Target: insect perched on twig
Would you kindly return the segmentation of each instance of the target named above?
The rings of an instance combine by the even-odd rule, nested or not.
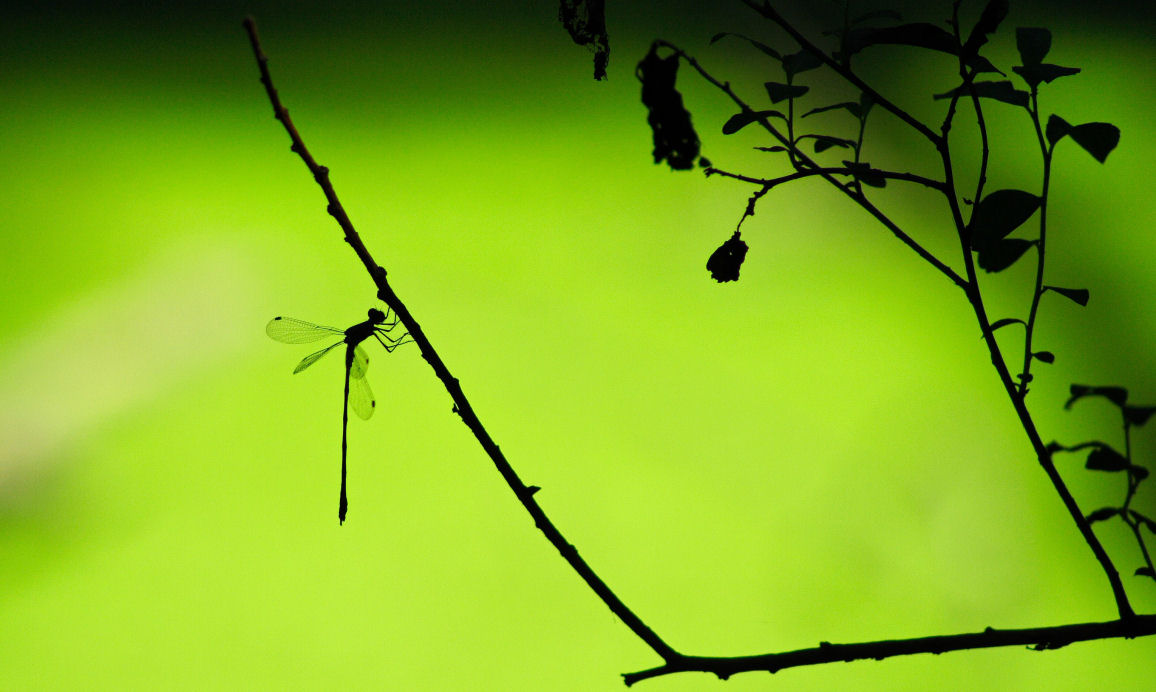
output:
[[[366,378],[369,360],[360,344],[373,336],[389,353],[407,341],[408,333],[396,338],[390,334],[399,322],[397,316],[370,308],[367,319],[344,330],[286,317],[275,317],[267,324],[266,331],[270,338],[288,344],[308,343],[336,335],[340,340],[303,358],[294,370],[294,374],[303,371],[340,345],[345,344],[345,375],[342,435],[341,481],[338,518],[343,523],[348,507],[346,488],[346,463],[348,411],[351,405],[356,415],[367,421],[375,411],[375,400]]]

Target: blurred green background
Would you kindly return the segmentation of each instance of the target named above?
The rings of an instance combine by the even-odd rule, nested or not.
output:
[[[963,296],[863,213],[816,181],[774,190],[743,229],[751,249],[738,284],[716,285],[703,268],[708,254],[731,233],[751,191],[742,184],[654,166],[634,65],[657,35],[681,43],[755,102],[775,68],[746,45],[706,45],[715,31],[740,30],[779,40],[739,4],[610,3],[610,80],[594,83],[590,54],[571,43],[546,0],[463,3],[33,3],[13,9],[0,30],[0,189],[4,189],[0,363],[0,689],[214,689],[619,690],[619,675],[660,662],[583,585],[536,530],[455,415],[450,400],[413,347],[371,354],[378,415],[350,423],[350,516],[337,525],[341,379],[339,356],[292,377],[305,353],[268,340],[263,325],[278,314],[345,328],[376,303],[371,283],[324,210],[323,198],[270,113],[240,21],[255,14],[281,95],[369,247],[465,389],[492,435],[564,534],[619,595],[670,644],[690,654],[739,655],[842,642],[1112,619],[1115,611],[1104,578],[1039,469],[996,380]],[[1062,411],[1069,382],[1127,384],[1140,404],[1156,402],[1153,310],[1156,204],[1147,181],[1154,135],[1152,15],[1070,13],[1056,3],[1016,4],[989,52],[1004,67],[1016,64],[1012,26],[1052,27],[1052,61],[1085,69],[1045,89],[1044,108],[1075,122],[1110,120],[1124,131],[1120,146],[1102,167],[1068,141],[1057,152],[1048,282],[1092,290],[1086,310],[1053,296],[1044,305],[1036,345],[1057,353],[1055,366],[1038,365],[1031,401],[1045,439],[1120,441],[1116,418],[1099,401]],[[1092,642],[1049,653],[992,650],[741,675],[725,683],[690,673],[641,683],[645,690],[1141,689],[1151,685],[1156,640]],[[685,70],[679,81],[709,157],[717,166],[764,176],[784,171],[752,128],[725,139],[718,128],[736,109]],[[882,47],[863,67],[929,122],[944,108],[927,95],[953,87],[951,62]],[[1023,114],[994,103],[992,187],[1038,188],[1039,161]],[[878,196],[893,216],[958,267],[940,201],[894,184]],[[881,117],[866,158],[932,173],[915,141]],[[988,281],[996,316],[1024,315],[1033,267],[1028,261]],[[1087,472],[1071,457],[1060,464],[1084,508],[1119,502],[1122,479]],[[1124,575],[1141,564],[1134,543],[1119,526],[1099,530]],[[1126,576],[1137,610],[1156,611],[1156,587]],[[1137,460],[1152,463],[1152,430],[1135,437]],[[909,20],[939,21],[945,5],[907,11]]]

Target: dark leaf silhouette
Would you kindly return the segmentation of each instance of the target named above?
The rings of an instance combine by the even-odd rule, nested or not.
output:
[[[764,110],[766,111],[750,112],[750,111],[737,114],[728,119],[723,125],[722,132],[725,136],[737,132],[751,123],[760,120],[761,118],[774,117],[785,119],[785,115],[779,111],[775,110]]]
[[[710,40],[710,43],[713,44],[725,37],[731,36],[745,40],[758,49],[767,55],[781,62],[783,57],[779,52],[763,43],[741,34],[730,32],[722,32],[714,35]]]
[[[1149,420],[1156,411],[1156,406],[1124,406],[1122,410],[1125,419],[1131,426],[1141,426]]]
[[[1004,318],[999,320],[998,320],[990,325],[990,331],[994,332],[996,330],[1008,325],[1016,323],[1027,326],[1024,320],[1016,318]]]
[[[968,38],[964,44],[962,53],[966,56],[976,54],[981,46],[987,41],[987,36],[995,31],[1008,13],[1010,6],[1009,0],[990,0],[986,6]]]
[[[988,272],[997,272],[1002,271],[1015,263],[1034,242],[1020,239],[1001,239],[979,248],[978,263],[981,268]]]
[[[1130,465],[1128,469],[1129,474],[1134,477],[1138,481],[1143,481],[1148,477],[1149,473],[1148,469],[1142,466],[1136,465]]]
[[[1018,27],[1016,31],[1016,41],[1021,60],[1025,66],[1038,65],[1050,50],[1051,34],[1048,29],[1040,28]]]
[[[706,265],[713,279],[720,283],[738,280],[740,269],[748,249],[747,244],[740,239],[740,233],[736,230],[733,235],[712,253]]]
[[[1020,226],[1036,211],[1040,203],[1040,197],[1021,190],[1005,189],[989,193],[975,207],[970,222],[972,248],[978,250],[1003,238]]]
[[[878,170],[874,169],[867,162],[855,162],[844,160],[843,165],[850,170],[855,179],[869,186],[880,188],[885,187],[886,183],[886,179]]]
[[[1136,569],[1134,576],[1141,576],[1153,578],[1156,578],[1156,572],[1154,572],[1152,568],[1145,566]]]
[[[1119,513],[1119,508],[1105,507],[1096,510],[1087,515],[1086,519],[1090,524],[1109,519],[1115,516]]]
[[[1103,445],[1095,449],[1089,454],[1085,467],[1090,470],[1096,470],[1110,472],[1116,472],[1123,471],[1129,468],[1130,464],[1126,458],[1118,452],[1107,445]]]
[[[666,160],[672,170],[687,170],[692,168],[700,150],[699,139],[692,126],[689,113],[684,109],[681,95],[675,87],[678,65],[677,54],[664,59],[658,57],[654,45],[637,67],[636,75],[642,83],[642,100],[649,110],[648,121],[652,129],[654,146],[653,155],[655,164]]]
[[[815,140],[814,151],[819,153],[833,147],[853,148],[856,143],[850,140],[841,138],[824,135],[805,135],[799,138],[811,138]]]
[[[766,82],[765,87],[773,104],[788,98],[796,98],[806,94],[810,87],[800,85],[792,85],[774,82]]]
[[[604,0],[561,0],[559,14],[559,18],[576,44],[588,46],[594,53],[594,79],[599,80],[605,79],[609,56],[609,44],[605,18]]]
[[[1122,387],[1112,386],[1092,386],[1073,384],[1070,387],[1070,397],[1065,404],[1064,408],[1069,409],[1078,400],[1090,396],[1102,396],[1108,399],[1118,406],[1122,407],[1125,406],[1128,394],[1126,389]]]
[[[1087,289],[1076,289],[1064,288],[1046,285],[1041,288],[1045,291],[1052,291],[1064,296],[1082,306],[1086,306],[1089,302],[1090,294]]]
[[[989,98],[1025,108],[1028,104],[1030,96],[1027,92],[1015,89],[1013,84],[1005,79],[1000,81],[992,81],[976,82],[971,85],[977,96],[983,98]],[[950,98],[958,94],[962,97],[969,95],[964,85],[947,92],[934,95],[933,99],[941,99]]]
[[[1021,76],[1028,85],[1034,89],[1042,82],[1049,83],[1058,77],[1073,75],[1081,72],[1080,68],[1067,67],[1051,64],[1041,63],[1014,67],[1013,71]]]
[[[812,109],[801,116],[805,118],[811,115],[838,109],[845,109],[857,118],[860,117],[860,104],[853,102],[843,102],[827,106]]]
[[[1033,357],[1045,363],[1049,364],[1054,363],[1055,358],[1053,353],[1046,351],[1039,351],[1032,354]]]
[[[1075,126],[1068,132],[1069,136],[1095,158],[1099,162],[1104,163],[1110,152],[1117,146],[1121,134],[1117,127],[1108,123],[1094,122]]]
[[[809,50],[803,49],[798,52],[784,56],[782,60],[784,70],[787,76],[788,81],[792,81],[795,75],[822,66],[822,60]]]
[[[887,44],[907,45],[925,48],[951,54],[957,54],[958,44],[953,36],[941,27],[928,23],[912,23],[892,27],[876,28],[857,28],[848,32],[844,46],[847,55],[852,55],[872,45]]]
[[[1046,137],[1049,143],[1053,146],[1071,131],[1071,125],[1061,117],[1053,114],[1049,118],[1046,127]]]
[[[775,146],[765,147],[759,146],[754,148],[757,150],[768,152],[783,152],[787,151],[787,148],[780,145],[773,145]]]

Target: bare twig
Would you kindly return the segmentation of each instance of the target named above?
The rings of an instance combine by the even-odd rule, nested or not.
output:
[[[856,170],[845,167],[830,167],[805,169],[794,173],[771,179],[759,178],[732,173],[715,167],[709,167],[703,170],[706,175],[718,175],[771,188],[787,182],[812,176],[868,174],[882,178],[893,179],[916,183],[942,192],[945,186],[942,182],[914,174],[865,167],[861,170]]]
[[[762,671],[774,673],[788,668],[860,660],[879,660],[896,656],[1012,646],[1027,646],[1039,651],[1057,649],[1075,642],[1115,638],[1131,638],[1156,635],[1156,614],[1099,623],[1084,623],[1038,628],[999,630],[988,628],[981,632],[851,644],[820,643],[819,647],[779,653],[732,657],[681,656],[659,667],[623,675],[628,686],[645,679],[681,672],[707,672],[725,680],[736,673]]]
[[[574,546],[569,543],[552,523],[533,497],[540,488],[525,485],[507,461],[474,412],[457,379],[451,374],[410,312],[388,283],[385,270],[373,260],[342,206],[329,179],[329,170],[314,160],[280,100],[269,73],[267,59],[260,46],[254,20],[250,17],[244,21],[265,88],[274,111],[275,118],[281,122],[292,140],[291,149],[302,158],[324,193],[328,203],[327,209],[344,231],[345,237],[365,266],[378,289],[378,297],[392,309],[417,345],[422,355],[446,388],[454,403],[454,410],[474,435],[519,501],[530,515],[538,528],[568,563],[607,606],[630,630],[666,661],[680,656],[621,601],[580,556]]]

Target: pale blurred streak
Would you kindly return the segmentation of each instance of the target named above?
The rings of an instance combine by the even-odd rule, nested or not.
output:
[[[237,354],[251,337],[253,326],[246,317],[254,312],[256,274],[247,254],[241,248],[184,240],[131,269],[118,283],[82,295],[45,318],[35,329],[16,335],[0,348],[0,498],[14,499],[57,463],[69,449],[98,427],[166,397],[179,396],[182,382]]]

